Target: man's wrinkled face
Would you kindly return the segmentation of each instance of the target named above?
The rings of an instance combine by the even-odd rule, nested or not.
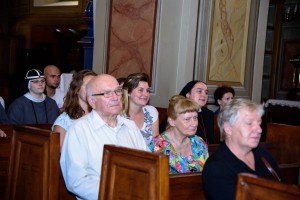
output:
[[[97,86],[93,89],[92,102],[91,106],[102,116],[115,116],[119,114],[122,108],[122,104],[121,100],[122,96],[122,90],[116,79],[114,77],[106,76],[99,79],[97,81]],[[98,94],[103,94],[106,93],[106,95],[100,95]]]

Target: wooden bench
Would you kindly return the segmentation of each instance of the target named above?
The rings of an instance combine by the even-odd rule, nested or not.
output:
[[[1,125],[1,130],[3,130],[7,135],[7,137],[4,137],[0,138],[0,199],[8,199],[10,180],[11,182],[12,165],[12,161],[14,147],[13,149],[12,145],[14,144],[13,131],[13,127],[8,125]]]
[[[255,199],[264,200],[271,200],[269,199],[275,200],[300,199],[300,188],[294,185],[290,185],[261,178],[259,178],[253,175],[249,174],[240,174],[238,177],[236,196],[236,200],[257,200]]]
[[[202,176],[200,172],[198,173],[177,174],[174,174],[170,175],[170,200],[185,200],[189,199],[190,200],[194,200],[205,199],[205,197],[202,182]]]
[[[266,142],[267,146],[269,144],[277,145],[277,149],[280,149],[273,155],[278,164],[285,164],[300,163],[300,126],[287,125],[283,124],[268,123],[267,125]]]
[[[134,149],[111,145],[104,145],[102,167],[100,188],[99,191],[99,200],[128,199],[153,199],[162,200],[169,199],[169,172],[168,157],[161,154],[156,154]]]
[[[1,157],[0,168],[8,172],[1,183],[5,189],[1,190],[1,199],[58,199],[59,177],[59,133],[51,133],[50,129],[51,125],[45,125],[25,126],[18,125],[10,126],[5,126],[1,125],[0,127],[7,135],[7,137],[0,138],[0,147]]]

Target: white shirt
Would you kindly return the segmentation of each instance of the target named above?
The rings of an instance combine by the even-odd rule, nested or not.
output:
[[[64,99],[63,99],[65,95],[66,94],[61,91],[62,90],[56,89],[55,91],[55,95],[52,97],[51,98],[55,100],[59,108],[62,108],[64,103]]]
[[[116,128],[109,127],[101,118],[95,110],[92,110],[92,112],[79,119],[74,121],[66,135],[61,154],[60,163],[63,175],[67,188],[77,196],[77,199],[83,199],[94,200],[98,199],[99,188],[104,144],[111,144],[148,151],[149,150],[138,128],[134,122],[119,116],[117,118],[117,124]]]

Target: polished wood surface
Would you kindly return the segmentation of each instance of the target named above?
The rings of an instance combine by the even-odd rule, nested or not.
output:
[[[205,199],[204,192],[202,184],[202,176],[200,172],[198,173],[177,174],[170,175],[170,200],[196,200]]]
[[[287,125],[283,124],[268,123],[267,126],[266,143],[269,144],[277,144],[277,149],[281,150],[277,151],[275,155],[273,155],[278,164],[285,164],[300,163],[300,126]]]
[[[6,133],[7,137],[0,137],[0,199],[8,199],[9,190],[9,186],[11,181],[12,165],[12,159],[14,151],[14,146],[13,148],[14,143],[14,139],[13,128],[12,126],[1,125],[1,130],[2,130]]]
[[[50,129],[51,125],[44,125],[24,126],[21,125],[7,126],[0,125],[0,129],[4,130],[7,135],[7,137],[0,138],[0,156],[1,160],[0,164],[1,174],[0,176],[4,181],[0,183],[3,184],[3,189],[0,194],[1,199],[58,199],[58,190],[59,184],[58,180],[59,164],[59,133],[51,133]],[[2,176],[2,172],[7,172],[5,177]]]
[[[10,189],[10,199],[58,199],[58,189],[59,181],[58,183],[59,161],[59,133],[51,133],[51,131],[34,127],[26,126],[14,126],[15,142],[15,152],[13,157],[12,182]]]
[[[168,159],[165,155],[152,153],[134,149],[109,145],[104,145],[104,149],[102,165],[101,178],[99,194],[99,200],[137,199],[160,200],[169,199],[169,172]]]
[[[261,178],[259,178],[253,175],[249,174],[240,174],[238,178],[237,188],[236,195],[236,200],[258,200],[256,199],[263,200],[283,200],[294,199],[292,200],[300,199],[300,188],[294,185],[290,185]]]

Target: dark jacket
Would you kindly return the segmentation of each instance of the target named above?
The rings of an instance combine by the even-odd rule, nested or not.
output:
[[[266,150],[261,147],[258,147],[252,150],[254,155],[255,163],[255,172],[250,168],[242,161],[237,158],[230,150],[225,143],[222,143],[213,155],[210,156],[206,162],[202,173],[203,185],[206,197],[207,200],[217,200],[221,199],[226,200],[235,200],[236,187],[237,183],[237,178],[239,173],[250,173],[258,176],[264,178],[275,180],[272,174],[267,168],[261,159],[262,155],[266,159],[280,177],[281,177],[278,167],[276,163],[272,157]]]
[[[0,105],[0,124],[10,124],[10,122],[4,109],[2,105]]]
[[[59,116],[60,112],[58,107],[55,101],[47,96],[46,97],[46,98],[43,102],[37,103],[30,100],[24,96],[22,96],[18,98],[9,106],[8,112],[8,116],[12,124],[53,124],[57,117]]]

